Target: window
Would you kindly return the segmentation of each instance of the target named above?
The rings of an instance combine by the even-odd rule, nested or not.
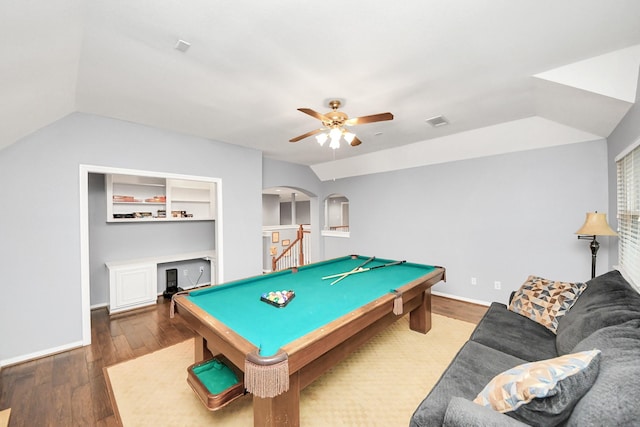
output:
[[[631,151],[624,153],[616,159],[617,167],[617,212],[619,239],[619,263],[626,276],[636,287],[640,287],[640,140]]]

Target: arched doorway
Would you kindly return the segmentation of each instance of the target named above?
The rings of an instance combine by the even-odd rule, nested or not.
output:
[[[317,246],[319,241],[317,237],[318,223],[318,204],[316,195],[301,188],[286,186],[266,188],[262,191],[263,212],[263,271],[266,273],[274,270],[273,260],[280,257],[283,253],[288,252],[284,256],[289,258],[278,269],[286,268],[318,261],[319,250]],[[304,232],[301,247],[293,247],[302,232]],[[304,251],[304,255],[300,256],[300,251]]]
[[[349,233],[349,200],[345,195],[333,193],[326,197],[324,201],[325,221],[322,231],[322,235],[343,235],[348,237]]]

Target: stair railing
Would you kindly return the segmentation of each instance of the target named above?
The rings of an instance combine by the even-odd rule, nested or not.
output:
[[[304,239],[304,234],[310,234],[311,230],[307,230],[303,227],[310,224],[300,224],[297,233],[296,239],[287,246],[280,255],[272,257],[272,271],[277,271],[304,265],[309,262],[309,239]]]

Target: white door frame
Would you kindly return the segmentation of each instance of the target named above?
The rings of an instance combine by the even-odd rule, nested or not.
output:
[[[215,271],[216,279],[212,278],[212,283],[221,283],[223,279],[223,260],[222,193],[222,180],[218,178],[186,175],[111,167],[79,164],[79,173],[80,245],[80,268],[82,320],[82,345],[91,345],[90,271],[89,228],[88,173],[135,175],[161,177],[172,179],[197,180],[216,183],[216,206],[215,229],[216,266]]]

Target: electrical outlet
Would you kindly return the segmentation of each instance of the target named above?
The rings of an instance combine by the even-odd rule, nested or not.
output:
[[[183,270],[183,275],[186,276],[188,276],[188,270],[186,269]]]
[[[199,272],[202,273],[204,272],[204,266],[200,266],[199,268]]]
[[[477,285],[477,279],[474,277],[472,277],[471,280],[471,285]]]
[[[494,281],[494,289],[496,290],[500,290],[501,288],[501,282],[499,281]]]

